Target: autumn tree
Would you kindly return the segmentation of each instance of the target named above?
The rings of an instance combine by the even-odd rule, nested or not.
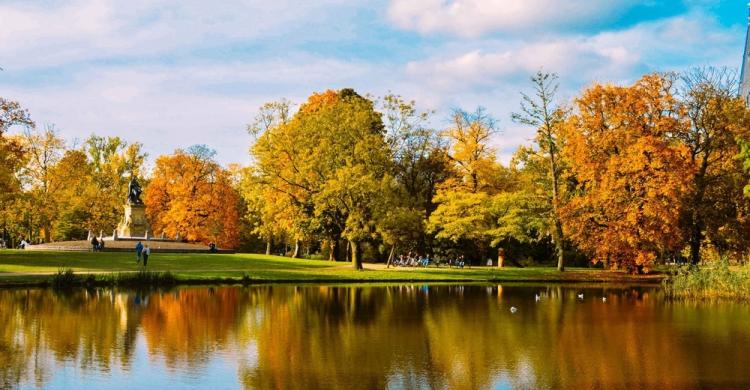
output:
[[[266,103],[261,108],[253,121],[247,127],[247,131],[255,140],[252,152],[260,163],[244,171],[242,176],[241,191],[242,196],[248,206],[246,218],[251,224],[253,233],[266,241],[266,254],[270,254],[275,240],[279,240],[283,237],[291,236],[296,244],[292,257],[299,257],[301,240],[310,233],[305,218],[311,208],[309,201],[311,193],[303,187],[292,185],[290,180],[295,174],[284,169],[294,165],[294,159],[299,157],[293,153],[295,144],[298,140],[288,138],[293,132],[287,127],[291,119],[292,103],[285,99]],[[280,159],[273,158],[281,152]]]
[[[141,171],[147,155],[142,150],[142,143],[128,143],[118,137],[107,137],[92,135],[82,144],[82,150],[85,154],[90,168],[89,178],[90,185],[84,202],[89,213],[85,226],[90,230],[97,233],[101,231],[112,232],[119,222],[123,213],[122,209],[131,177],[137,177],[143,181]]]
[[[698,264],[701,260],[701,248],[707,239],[718,250],[741,252],[747,248],[748,229],[750,225],[747,200],[742,197],[742,182],[747,180],[741,169],[740,162],[734,157],[741,151],[735,139],[746,139],[750,133],[750,114],[743,99],[735,94],[738,87],[736,73],[727,69],[704,68],[688,71],[682,77],[682,87],[680,93],[689,125],[674,134],[675,138],[687,147],[691,163],[694,168],[691,178],[691,190],[686,194],[683,206],[683,222],[686,228],[691,264]]]
[[[53,241],[77,240],[86,239],[88,231],[92,231],[95,227],[91,225],[92,217],[92,204],[100,197],[92,180],[92,167],[85,152],[79,149],[71,149],[65,151],[62,157],[50,170],[50,175],[55,183],[58,213],[52,223],[52,237]]]
[[[448,156],[447,143],[438,132],[427,126],[431,112],[418,110],[414,101],[408,101],[397,95],[388,94],[379,101],[379,109],[383,114],[383,120],[392,162],[392,173],[399,184],[395,197],[389,212],[390,216],[382,220],[382,224],[379,228],[383,234],[384,241],[391,246],[389,261],[393,256],[397,246],[414,248],[425,252],[431,239],[427,237],[422,220],[426,221],[437,206],[434,201],[438,186],[451,176],[453,172]]]
[[[495,120],[480,107],[473,114],[462,110],[454,110],[451,126],[442,133],[450,145],[448,156],[453,174],[440,184],[434,199],[438,206],[428,219],[428,230],[435,233],[436,238],[450,241],[454,243],[464,240],[472,241],[481,254],[490,237],[488,233],[494,223],[494,218],[491,212],[492,196],[507,189],[507,171],[496,160],[495,151],[489,144],[491,136],[497,132]]]
[[[189,241],[208,243],[212,241],[223,247],[233,248],[238,244],[239,236],[238,228],[239,218],[238,204],[239,196],[232,185],[228,172],[214,160],[215,152],[202,145],[196,145],[185,151],[179,149],[172,155],[161,156],[157,159],[151,180],[146,188],[144,201],[149,218],[155,233],[162,232],[170,236],[179,236]]]
[[[507,170],[507,185],[505,190],[492,196],[489,208],[489,212],[492,217],[492,222],[488,234],[492,239],[492,246],[497,246],[504,242],[508,243],[514,240],[520,243],[539,243],[551,236],[551,232],[554,228],[554,218],[550,195],[549,162],[536,148],[521,146],[514,155]]]
[[[283,196],[279,196],[273,189],[265,186],[252,168],[245,168],[242,173],[240,185],[240,193],[246,204],[246,214],[244,218],[248,223],[252,233],[265,241],[266,245],[265,251],[266,255],[271,255],[274,241],[287,235],[287,230],[299,219],[295,216],[287,214],[296,210]]]
[[[592,254],[594,262],[604,262],[606,266],[626,268],[632,272],[648,270],[656,259],[665,252],[679,249],[682,233],[679,223],[681,197],[687,191],[693,171],[688,149],[683,145],[671,139],[671,134],[682,133],[688,124],[681,115],[679,102],[675,99],[672,78],[656,74],[645,76],[630,87],[596,85],[588,89],[576,101],[576,111],[565,124],[564,130],[566,141],[562,153],[569,162],[576,181],[574,195],[562,210],[563,220],[571,238],[580,248]]]
[[[293,234],[324,236],[328,243],[331,259],[338,259],[339,242],[342,238],[347,240],[355,268],[362,268],[359,255],[360,241],[372,237],[374,227],[370,219],[375,203],[371,196],[380,194],[372,191],[374,183],[381,183],[390,170],[389,152],[384,135],[383,123],[372,102],[350,89],[312,94],[289,121],[266,129],[258,138],[253,148],[259,182],[274,194],[284,199],[288,210],[287,215],[293,218]]]
[[[41,235],[46,243],[51,240],[52,226],[59,213],[58,203],[61,198],[60,192],[64,187],[64,183],[52,173],[54,167],[61,159],[65,149],[65,142],[58,134],[53,126],[46,126],[44,130],[39,131],[34,127],[27,127],[22,135],[23,147],[28,157],[28,161],[21,172],[22,181],[28,192],[30,203],[28,207],[34,211],[32,224],[41,231]]]
[[[20,137],[9,137],[6,133],[12,126],[18,126],[30,128],[35,126],[28,112],[17,102],[0,97],[0,222],[4,228],[2,234],[4,239],[9,239],[11,233],[17,233],[16,224],[18,209],[12,206],[21,194],[21,183],[19,179],[19,174],[25,163],[25,155]]]
[[[521,112],[512,114],[513,121],[536,128],[536,133],[534,139],[534,148],[526,150],[520,157],[533,167],[537,167],[540,163],[547,166],[544,172],[534,184],[539,186],[546,194],[547,207],[543,207],[544,213],[549,219],[549,229],[543,229],[550,231],[555,245],[558,271],[564,271],[564,243],[565,239],[560,212],[562,204],[562,177],[565,166],[561,154],[560,128],[566,117],[566,110],[556,105],[555,96],[558,88],[557,75],[539,71],[531,79],[534,89],[533,96],[522,94]],[[538,210],[539,203],[533,202],[524,204],[531,205]],[[527,173],[532,173],[533,169],[526,169]]]
[[[2,136],[13,126],[20,125],[18,126],[32,127],[36,124],[31,120],[28,110],[24,109],[18,102],[5,99],[5,98],[0,97],[0,136]]]

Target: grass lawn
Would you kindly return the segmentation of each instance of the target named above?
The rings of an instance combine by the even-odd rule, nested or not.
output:
[[[661,282],[662,275],[635,276],[620,272],[580,268],[570,269],[561,274],[553,268],[515,268],[477,267],[460,269],[438,268],[395,268],[387,269],[381,264],[365,264],[365,271],[354,271],[350,263],[298,259],[252,254],[177,254],[155,253],[150,257],[148,267],[149,271],[171,271],[179,281],[189,283],[238,281],[246,274],[255,282],[399,282],[420,281],[445,282]],[[133,272],[142,268],[135,264],[135,256],[131,253],[50,252],[11,250],[1,250],[0,255],[0,285],[32,284],[48,280],[51,275],[62,269],[72,269],[76,274]]]

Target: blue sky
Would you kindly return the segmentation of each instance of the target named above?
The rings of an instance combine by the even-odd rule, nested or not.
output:
[[[498,120],[502,131],[493,142],[504,162],[518,145],[527,142],[533,131],[510,122],[510,113],[518,108],[519,93],[528,89],[528,77],[540,68],[560,74],[562,100],[569,100],[591,82],[630,83],[644,73],[655,71],[679,71],[695,66],[728,66],[736,69],[740,65],[747,23],[746,0],[400,0],[238,1],[74,0],[66,1],[0,0],[0,96],[20,101],[40,125],[53,125],[69,140],[86,138],[89,134],[114,135],[144,143],[152,159],[159,155],[200,143],[217,150],[220,162],[248,163],[249,138],[244,129],[263,102],[285,98],[300,103],[313,92],[348,87],[379,97],[390,91],[415,100],[421,108],[435,110],[434,125],[443,126],[451,108],[485,106]]]

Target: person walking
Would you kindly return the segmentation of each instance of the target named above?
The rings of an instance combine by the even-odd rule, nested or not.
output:
[[[139,264],[141,260],[144,247],[140,240],[135,247],[137,264]]]
[[[146,245],[142,251],[143,263],[144,267],[148,266],[147,265],[148,259],[151,252],[151,251],[148,245]]]
[[[92,252],[96,252],[98,249],[99,244],[98,241],[95,236],[91,238]]]

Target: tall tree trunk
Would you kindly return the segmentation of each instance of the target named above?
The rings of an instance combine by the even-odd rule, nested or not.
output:
[[[565,268],[564,263],[564,235],[562,227],[562,223],[559,216],[559,183],[558,170],[556,156],[554,149],[551,148],[550,153],[550,172],[552,180],[552,191],[553,233],[553,239],[555,243],[555,249],[558,261],[557,268],[558,272],[563,272]],[[551,133],[549,136],[550,141],[552,140]]]
[[[702,233],[703,225],[703,217],[701,214],[706,188],[707,187],[705,178],[708,167],[708,157],[705,153],[700,166],[694,180],[695,182],[696,192],[692,204],[692,210],[690,219],[690,235],[689,239],[690,253],[690,261],[692,265],[697,265],[701,262],[700,248],[703,237]]]
[[[270,238],[269,237],[266,241],[266,249],[265,253],[266,255],[270,255],[271,254],[272,246],[272,239]]]
[[[359,244],[355,241],[349,241],[349,245],[351,250],[351,257],[353,265],[355,270],[361,270],[363,269],[361,256]]]
[[[700,222],[697,210],[694,210],[691,216],[691,221],[689,241],[690,253],[690,261],[692,265],[698,265],[701,260],[700,250],[702,239],[702,223]]]
[[[332,238],[331,238],[329,243],[329,247],[330,251],[329,258],[330,261],[339,261],[339,244],[338,239]]]
[[[299,258],[300,248],[301,243],[299,239],[295,239],[295,245],[294,250],[292,256],[292,258]]]
[[[387,268],[389,268],[391,264],[392,265],[395,254],[395,251],[396,245],[394,244],[391,249],[387,260]]]
[[[555,251],[558,259],[557,266],[557,270],[561,272],[565,271],[564,260],[564,246],[563,237],[562,224],[559,218],[555,217],[554,226],[553,239],[555,242]]]

